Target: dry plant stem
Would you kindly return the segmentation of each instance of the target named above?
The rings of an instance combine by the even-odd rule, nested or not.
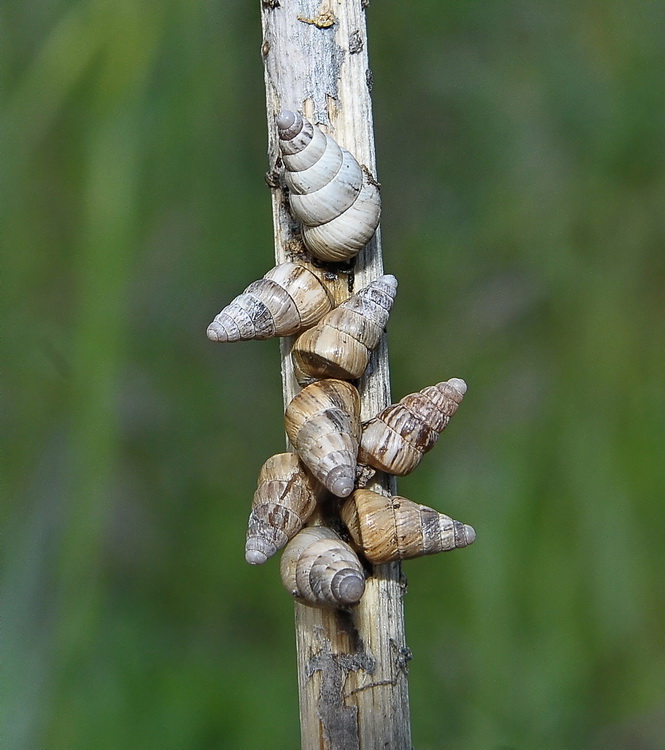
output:
[[[407,675],[407,665],[410,654],[405,642],[402,598],[406,587],[398,562],[374,567],[360,604],[350,612],[323,610],[296,604],[296,630],[302,747],[335,750],[411,749]],[[275,180],[279,153],[275,120],[281,109],[300,111],[322,127],[376,176],[373,128],[370,91],[372,78],[368,63],[364,0],[282,0],[261,2],[263,36],[261,50],[265,66],[268,129],[276,262],[304,257],[297,224],[290,215],[286,196]],[[310,267],[324,279],[338,303],[383,273],[379,231],[355,260],[351,277],[339,268]],[[363,420],[369,419],[391,402],[387,354],[385,339],[374,353],[360,384]],[[283,397],[286,405],[299,389],[294,374],[290,354],[292,339],[282,340]],[[385,492],[395,492],[388,478],[383,475],[368,487]]]

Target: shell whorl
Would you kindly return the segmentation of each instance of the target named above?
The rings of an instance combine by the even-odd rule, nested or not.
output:
[[[378,564],[404,559],[408,559],[469,546],[475,541],[476,533],[472,526],[463,524],[427,506],[421,505],[400,496],[387,497],[368,490],[356,490],[343,504],[340,514],[356,546],[371,563]]]
[[[353,491],[360,433],[360,397],[357,389],[348,382],[335,379],[327,379],[312,383],[299,392],[287,406],[285,414],[285,428],[290,441],[303,462],[323,485],[338,497],[347,497]]]
[[[208,338],[217,342],[231,342],[291,335],[299,332],[314,324],[326,313],[332,309],[333,304],[327,289],[314,273],[304,266],[289,261],[275,266],[261,279],[251,284],[217,315],[206,331]]]
[[[433,386],[429,386],[416,393],[407,395],[397,403],[387,407],[374,418],[364,423],[359,454],[359,461],[382,471],[402,476],[408,474],[416,468],[425,453],[431,449],[457,409],[467,389],[466,382],[457,377]]]
[[[302,234],[304,243],[315,256],[326,261],[340,261],[353,257],[366,245],[375,232],[380,220],[380,199],[378,186],[350,152],[342,148],[331,138],[298,113],[284,110],[277,117],[280,150],[285,169],[285,181],[290,190],[289,199],[293,215],[303,223]]]
[[[379,343],[387,322],[397,290],[397,279],[391,275],[384,275],[375,280],[328,313],[314,326],[300,335],[293,346],[292,353],[296,370],[306,376],[318,378],[337,378],[351,380],[359,378],[366,369],[372,351]]]
[[[357,604],[364,592],[365,586],[364,570],[358,557],[351,547],[342,540],[333,530],[326,527],[317,526],[302,528],[285,547],[280,563],[280,572],[283,585],[296,598],[311,606],[343,608]]]
[[[302,527],[313,511],[323,488],[306,469],[296,454],[290,452],[273,455],[262,465],[253,499],[246,537],[245,556],[249,564],[262,564],[286,544]]]

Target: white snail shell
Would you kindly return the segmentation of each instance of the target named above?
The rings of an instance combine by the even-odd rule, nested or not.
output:
[[[245,554],[247,562],[251,564],[262,564],[279,550],[300,530],[315,508],[318,499],[323,492],[323,488],[304,466],[295,453],[287,452],[272,456],[263,465],[259,474],[257,488],[254,494],[246,538]]]
[[[297,333],[312,325],[333,307],[332,299],[322,282],[307,267],[291,262],[276,265],[261,279],[252,283],[237,297],[218,314],[208,328],[207,337],[216,342],[231,342],[254,339],[264,339],[276,336],[285,336]]]
[[[468,546],[475,541],[476,535],[472,526],[463,524],[427,506],[421,505],[400,496],[386,497],[370,490],[356,490],[342,505],[340,514],[356,546],[371,563],[381,564],[402,559],[408,559]]]
[[[277,117],[280,150],[285,168],[285,181],[290,190],[289,199],[293,215],[303,223],[302,234],[304,243],[315,256],[325,261],[342,261],[355,256],[369,241],[378,227],[380,216],[380,199],[378,187],[350,152],[342,148],[331,138],[299,114],[286,110]]]
[[[285,414],[285,426],[288,437],[301,459],[319,481],[334,494],[339,497],[346,497],[352,492],[355,480],[358,446],[360,435],[360,397],[357,389],[348,382],[335,379],[326,379],[312,383],[299,392],[287,406]]]
[[[397,290],[397,279],[391,275],[384,275],[372,282],[366,287],[350,297],[326,315],[313,327],[301,334],[294,344],[292,351],[296,372],[315,378],[336,378],[352,380],[360,377],[366,368],[372,351],[380,342]]]
[[[333,530],[326,527],[315,526],[302,528],[285,547],[280,563],[280,573],[283,584],[293,597],[312,606],[342,608],[357,604],[365,590],[365,577],[363,567],[356,553]]]
[[[416,393],[407,395],[397,403],[387,407],[374,418],[363,424],[359,461],[382,471],[397,475],[406,475],[415,469],[425,453],[431,449],[457,409],[467,389],[465,381],[457,377],[433,386],[429,386]]]

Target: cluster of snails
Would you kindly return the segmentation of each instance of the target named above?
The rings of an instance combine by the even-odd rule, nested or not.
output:
[[[365,563],[380,564],[468,546],[476,540],[473,528],[433,509],[396,495],[389,497],[361,486],[362,467],[402,476],[414,470],[425,453],[431,449],[457,409],[467,389],[464,381],[455,377],[404,397],[362,424],[360,417],[360,394],[356,386],[384,332],[398,286],[393,275],[383,275],[335,307],[325,283],[303,263],[287,262],[277,265],[228,304],[208,326],[208,338],[219,343],[296,335],[291,351],[294,368],[304,386],[285,408],[285,428],[293,451],[272,456],[262,465],[248,523],[245,554],[248,563],[260,565],[282,548],[280,571],[284,586],[299,601],[314,606],[344,608],[358,603],[365,589]],[[371,238],[379,223],[380,205],[377,185],[351,154],[300,115],[283,111],[276,120],[291,212],[303,224],[302,238],[310,253],[324,262],[352,258]],[[306,525],[317,507],[332,498],[340,520],[340,533],[324,525]]]

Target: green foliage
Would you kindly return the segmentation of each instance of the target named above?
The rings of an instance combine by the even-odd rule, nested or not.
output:
[[[278,581],[277,560],[253,570],[243,560],[245,524],[258,467],[284,444],[277,342],[220,347],[206,341],[205,327],[222,305],[273,264],[269,193],[264,184],[266,131],[258,2],[84,2],[10,3],[0,11],[2,168],[2,433],[3,551],[1,671],[3,747],[57,750],[294,748],[298,735],[292,606]],[[663,390],[665,190],[664,6],[651,2],[386,2],[368,9],[386,270],[400,278],[400,290],[389,327],[394,396],[452,376],[465,377],[470,390],[454,422],[415,474],[399,482],[400,492],[475,525],[479,541],[469,550],[408,563],[407,631],[414,654],[410,682],[415,746],[420,748],[663,747],[663,700],[662,502],[665,490],[665,399]]]

